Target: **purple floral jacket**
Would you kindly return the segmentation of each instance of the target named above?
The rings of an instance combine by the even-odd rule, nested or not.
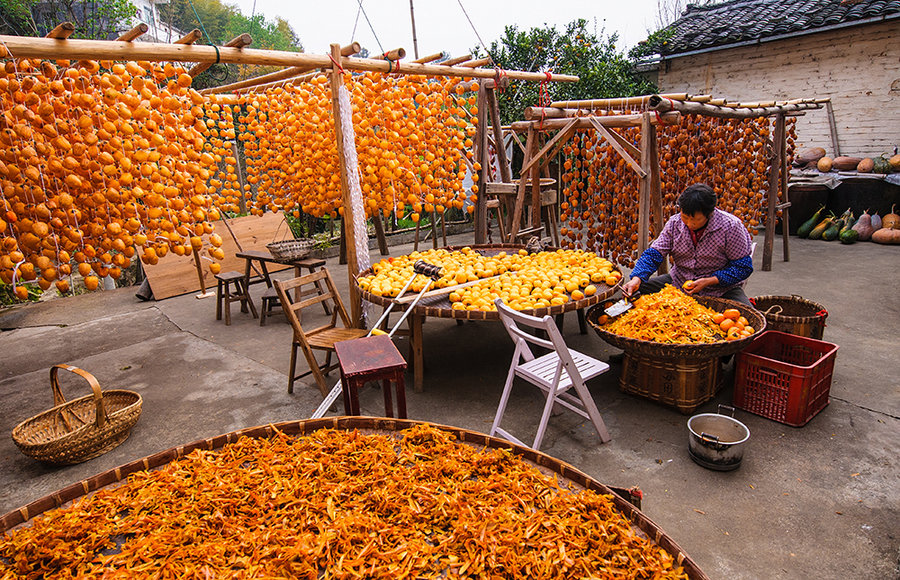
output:
[[[680,289],[685,281],[717,275],[721,284],[705,287],[701,295],[720,296],[736,286],[743,285],[746,278],[752,271],[751,250],[752,238],[740,220],[730,213],[715,209],[695,246],[690,231],[677,214],[669,219],[658,237],[636,263],[631,275],[645,280],[655,271],[666,256],[672,256],[674,264],[670,271],[674,285]]]

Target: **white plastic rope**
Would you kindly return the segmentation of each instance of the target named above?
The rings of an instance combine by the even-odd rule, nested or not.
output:
[[[359,270],[364,271],[370,267],[370,262],[365,212],[365,208],[359,178],[358,159],[355,144],[355,133],[352,118],[349,90],[342,84],[339,91],[339,105],[341,120],[343,140],[343,150],[346,167],[350,199],[354,218],[353,222],[355,235],[353,242]]]

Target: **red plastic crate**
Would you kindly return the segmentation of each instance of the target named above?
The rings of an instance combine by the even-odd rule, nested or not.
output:
[[[746,348],[738,354],[735,373],[734,406],[741,409],[791,426],[802,427],[828,404],[835,359],[838,345],[827,342],[777,331],[766,331]]]

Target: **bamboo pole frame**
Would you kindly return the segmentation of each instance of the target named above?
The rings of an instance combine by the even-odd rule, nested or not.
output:
[[[216,94],[237,91],[241,89],[257,87],[263,85],[278,84],[279,81],[283,81],[294,78],[309,72],[311,69],[307,67],[289,67],[282,70],[229,84],[202,90],[200,94]],[[350,56],[361,51],[361,46],[358,42],[354,42],[349,45],[342,47],[341,52],[342,56]]]
[[[706,103],[698,103],[676,100],[658,95],[652,95],[649,101],[650,108],[660,113],[664,112],[677,111],[688,114],[699,114],[712,117],[735,119],[743,119],[775,116],[790,112],[821,108],[823,104],[814,102],[803,102],[789,103],[767,107],[749,107],[719,106]]]
[[[496,73],[493,69],[464,68],[442,65],[394,62],[372,59],[328,55],[317,55],[281,51],[226,47],[156,43],[131,43],[119,41],[68,40],[0,35],[0,57],[61,59],[80,60],[88,59],[105,60],[139,60],[185,62],[212,64],[216,62],[281,66],[309,66],[313,68],[332,68],[332,57],[345,70],[364,72],[375,72],[453,77],[494,78]],[[546,74],[526,71],[504,71],[508,77],[515,80],[566,82],[577,82],[580,78],[573,75],[551,74],[549,80]]]
[[[244,33],[232,39],[225,44],[224,47],[240,49],[251,44],[252,42],[252,38],[250,34]],[[187,73],[193,78],[194,78],[211,67],[215,63],[207,62],[200,62],[192,67]]]

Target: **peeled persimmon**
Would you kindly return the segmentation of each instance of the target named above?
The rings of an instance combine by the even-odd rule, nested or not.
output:
[[[727,318],[736,321],[741,317],[740,311],[732,308],[733,309],[726,309],[722,314]]]
[[[719,325],[722,331],[726,332],[730,330],[731,328],[735,326],[735,321],[729,318],[725,318]]]

